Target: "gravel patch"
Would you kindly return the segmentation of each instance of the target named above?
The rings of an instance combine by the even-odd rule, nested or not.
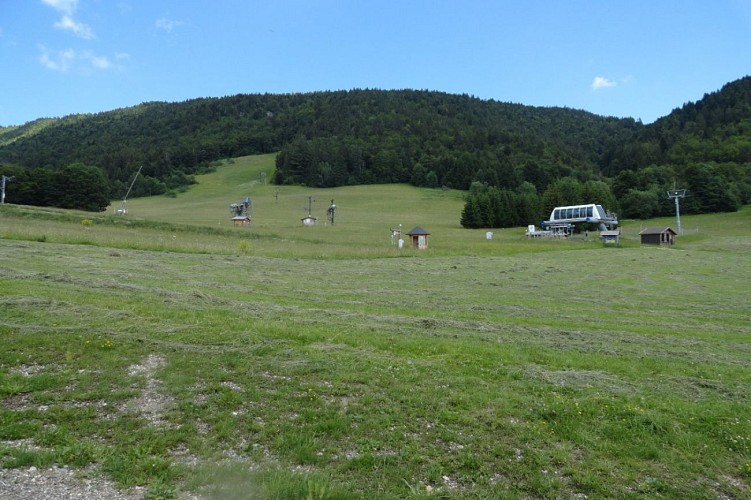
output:
[[[87,477],[67,468],[53,467],[49,469],[38,469],[34,467],[22,469],[0,469],[0,496],[5,500],[36,500],[45,499],[68,500],[127,500],[144,499],[145,488],[137,488],[127,491],[121,491],[117,489],[109,482],[103,479],[94,477]]]
[[[143,499],[147,488],[138,487],[125,491],[118,490],[113,483],[97,476],[93,467],[82,470],[54,466],[48,469],[39,469],[35,467],[7,469],[0,468],[0,499],[5,500],[40,500],[44,499],[67,500],[128,500]],[[128,372],[131,376],[146,376],[146,385],[142,394],[127,405],[154,425],[163,425],[163,411],[172,403],[171,399],[159,393],[159,381],[153,377],[155,371],[166,363],[160,356],[150,355],[140,364],[129,367]],[[16,370],[25,376],[40,372],[45,368],[39,365],[24,365]],[[21,440],[13,443],[5,441],[4,445],[24,446],[34,448],[31,440]],[[190,496],[184,496],[180,498],[197,498]]]

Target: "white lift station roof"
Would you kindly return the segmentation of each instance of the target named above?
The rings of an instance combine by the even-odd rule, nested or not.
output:
[[[552,210],[549,220],[542,221],[542,227],[555,226],[564,224],[585,223],[592,223],[599,224],[601,229],[611,228],[618,225],[618,221],[616,216],[606,211],[601,205],[593,204],[586,204],[582,205],[577,205],[557,207]]]

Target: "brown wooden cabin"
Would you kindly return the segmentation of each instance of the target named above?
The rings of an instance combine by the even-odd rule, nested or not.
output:
[[[642,244],[665,245],[673,245],[675,242],[675,237],[677,233],[669,227],[663,228],[648,228],[643,230],[639,233]]]

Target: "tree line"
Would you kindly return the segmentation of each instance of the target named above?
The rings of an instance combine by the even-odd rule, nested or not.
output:
[[[106,209],[110,202],[110,184],[101,168],[75,163],[59,169],[46,168],[32,169],[3,167],[1,173],[8,178],[6,188],[7,194],[6,201],[10,203],[40,206],[45,206],[85,210],[90,211],[101,211]]]
[[[570,177],[566,177],[553,182],[543,193],[539,193],[533,184],[525,182],[515,190],[498,188],[481,182],[474,182],[468,192],[460,221],[463,226],[469,228],[493,228],[516,227],[534,224],[538,225],[542,220],[546,220],[554,207],[590,203],[600,204],[612,210],[618,205],[608,184],[603,181],[590,180],[582,182]]]

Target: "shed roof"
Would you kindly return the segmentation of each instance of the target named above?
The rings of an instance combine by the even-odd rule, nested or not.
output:
[[[430,235],[430,233],[424,229],[418,226],[417,226],[405,234],[410,235]]]
[[[670,232],[674,235],[677,235],[677,233],[669,227],[661,228],[654,227],[652,228],[647,228],[643,230],[639,233],[640,235],[661,234],[666,232]]]

